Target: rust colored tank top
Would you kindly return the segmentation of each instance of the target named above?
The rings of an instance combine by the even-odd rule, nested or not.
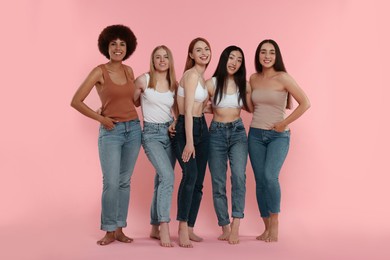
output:
[[[123,66],[127,81],[125,84],[121,85],[116,84],[112,81],[106,68],[104,64],[98,66],[102,69],[104,80],[104,84],[98,93],[102,103],[102,115],[109,117],[120,122],[130,121],[138,118],[137,112],[134,105],[133,98],[135,89],[134,80],[125,67]]]

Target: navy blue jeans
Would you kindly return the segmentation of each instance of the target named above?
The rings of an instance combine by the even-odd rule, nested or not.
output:
[[[175,155],[182,169],[182,177],[178,191],[178,204],[177,221],[186,221],[189,227],[194,227],[198,213],[203,193],[202,191],[208,157],[209,141],[209,134],[206,121],[204,117],[193,117],[193,136],[195,151],[195,158],[191,157],[188,162],[183,162],[182,158],[182,154],[186,144],[185,123],[184,116],[180,114],[176,127],[176,133],[172,141]]]
[[[279,181],[279,174],[288,152],[290,139],[290,131],[279,132],[272,130],[265,130],[251,127],[249,131],[248,138],[249,157],[253,168],[256,184],[256,195],[261,217],[266,218],[270,216],[270,213],[279,213],[280,209],[281,193]]]

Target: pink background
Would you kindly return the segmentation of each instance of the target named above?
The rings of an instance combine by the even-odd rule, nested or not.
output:
[[[388,76],[389,47],[388,26],[390,22],[388,1],[323,0],[269,1],[249,0],[237,1],[234,5],[225,0],[107,1],[1,1],[0,8],[2,72],[0,148],[0,259],[103,259],[109,258],[153,259],[197,259],[208,257],[259,259],[267,257],[277,259],[389,259],[390,226],[388,149],[390,145],[387,105],[390,95]],[[254,72],[253,57],[258,43],[265,38],[272,38],[279,42],[287,69],[309,96],[313,107],[292,126],[291,149],[281,175],[282,195],[280,243],[268,244],[253,239],[263,230],[255,200],[254,179],[250,164],[247,169],[247,200],[245,216],[241,226],[241,245],[234,246],[215,240],[220,232],[212,205],[210,176],[207,172],[203,199],[196,229],[206,240],[190,251],[177,246],[176,193],[181,174],[178,165],[172,212],[171,232],[176,245],[172,250],[159,247],[157,241],[149,239],[149,207],[152,193],[153,169],[142,150],[133,176],[127,233],[137,241],[130,245],[115,243],[107,247],[97,247],[94,242],[104,235],[99,229],[101,184],[101,174],[97,151],[97,123],[82,116],[68,105],[74,92],[93,67],[107,61],[97,50],[97,36],[105,26],[119,23],[128,25],[138,37],[138,49],[126,63],[131,66],[137,76],[148,70],[150,51],[158,44],[168,45],[174,53],[177,76],[181,77],[188,43],[200,35],[210,41],[214,56],[205,77],[213,73],[221,51],[231,43],[242,47],[246,55],[248,76]],[[94,90],[86,101],[94,109],[100,105]],[[249,126],[251,115],[243,112],[244,123]]]

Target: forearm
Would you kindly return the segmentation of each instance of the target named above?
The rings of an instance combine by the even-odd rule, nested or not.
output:
[[[310,104],[308,103],[304,103],[306,104],[301,104],[287,117],[283,120],[283,124],[285,125],[289,125],[290,124],[299,118],[310,108]]]
[[[102,120],[103,116],[99,114],[95,111],[93,110],[89,107],[83,102],[76,102],[72,101],[71,106],[81,113],[82,114],[86,116],[99,122]]]

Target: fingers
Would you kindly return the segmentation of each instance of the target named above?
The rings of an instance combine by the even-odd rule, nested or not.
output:
[[[182,158],[183,162],[188,162],[192,156],[193,159],[195,159],[195,152],[186,152],[184,151],[182,155]]]

